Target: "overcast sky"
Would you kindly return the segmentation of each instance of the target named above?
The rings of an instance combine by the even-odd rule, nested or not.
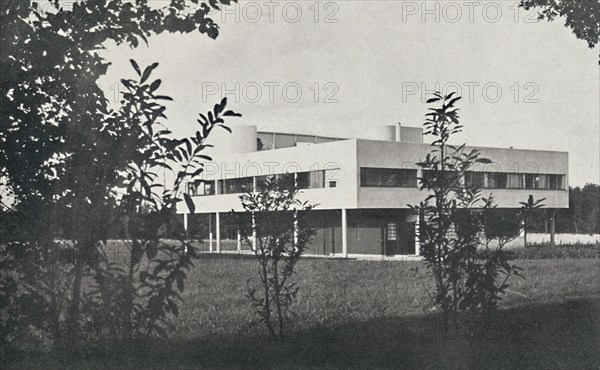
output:
[[[537,22],[533,13],[517,8],[514,1],[336,1],[263,2],[243,1],[236,7],[227,8],[227,14],[214,14],[222,32],[216,41],[197,33],[186,35],[164,35],[150,39],[150,46],[131,50],[126,46],[109,48],[104,54],[113,64],[102,83],[110,97],[114,93],[120,77],[134,77],[127,59],[134,58],[142,65],[158,61],[161,65],[154,75],[163,79],[161,92],[176,99],[168,105],[169,124],[178,133],[193,132],[197,113],[207,111],[227,91],[230,107],[243,114],[240,123],[257,125],[265,130],[301,132],[339,136],[355,136],[375,125],[401,123],[408,126],[420,126],[427,108],[422,92],[439,88],[449,92],[459,88],[464,100],[459,104],[464,132],[454,140],[472,145],[565,151],[569,152],[569,183],[573,186],[600,182],[599,81],[598,49],[592,50],[565,27],[562,19],[552,22]]]

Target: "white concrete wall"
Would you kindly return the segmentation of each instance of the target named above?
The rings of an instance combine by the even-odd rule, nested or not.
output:
[[[494,148],[478,148],[481,152],[481,156],[489,159],[494,163],[475,167],[473,171],[533,173],[552,174],[564,174],[568,176],[568,154],[564,152],[557,152]],[[396,143],[376,141],[357,140],[358,168],[363,167],[416,169],[415,163],[422,161],[432,148],[429,144],[403,143]],[[406,208],[408,204],[416,204],[425,198],[425,194],[414,188],[358,188],[358,208]],[[492,193],[499,207],[520,208],[519,202],[526,201],[530,193],[536,199],[547,198],[543,203],[549,208],[568,208],[568,190],[499,189],[482,189],[482,195],[486,196]],[[568,181],[564,186],[568,189]],[[473,147],[467,147],[468,151]]]
[[[555,243],[558,245],[587,244],[600,244],[600,234],[555,234]],[[535,244],[550,243],[550,234],[532,233],[528,233],[527,238],[528,245]]]
[[[318,209],[367,208],[407,208],[407,204],[416,204],[427,196],[417,188],[374,188],[360,187],[360,167],[417,169],[416,163],[424,159],[426,155],[432,148],[429,144],[407,143],[352,139],[333,142],[257,152],[252,152],[230,155],[219,154],[220,160],[205,164],[206,168],[201,178],[211,180],[251,176],[269,175],[290,172],[301,172],[324,169],[338,169],[329,180],[337,180],[336,188],[305,189],[299,198],[318,205]],[[556,152],[493,148],[479,148],[483,156],[489,158],[494,163],[474,168],[475,171],[488,171],[555,174],[566,174],[568,179],[568,155],[564,152]],[[494,194],[498,207],[519,208],[519,202],[526,201],[530,193],[537,199],[546,198],[544,205],[549,208],[568,208],[568,190],[496,189],[482,189],[482,195]],[[203,197],[194,197],[196,212],[225,212],[242,209],[238,193]],[[179,203],[179,213],[185,212],[187,208],[184,203]]]
[[[199,178],[210,180],[241,177],[279,174],[289,172],[301,172],[326,169],[336,169],[326,181],[336,180],[338,185],[334,188],[310,189],[303,190],[300,196],[300,200],[310,200],[310,204],[318,204],[318,209],[357,208],[357,193],[356,140],[343,140],[334,142],[248,153],[239,155],[221,156],[219,161],[206,163],[205,171]],[[199,196],[193,197],[197,213],[214,212],[227,212],[231,210],[242,210],[239,194],[227,194],[211,196]],[[178,206],[178,213],[186,212],[187,208],[182,201]]]

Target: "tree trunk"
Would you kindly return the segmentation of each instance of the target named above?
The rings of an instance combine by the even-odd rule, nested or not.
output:
[[[76,253],[74,249],[73,261],[74,265],[74,273],[71,299],[69,307],[69,312],[67,320],[67,328],[70,332],[71,338],[71,343],[78,343],[80,335],[79,324],[81,293],[82,282],[84,271],[84,264],[83,251],[80,245]]]
[[[527,220],[526,215],[523,219],[523,245],[525,249],[527,246]]]
[[[125,320],[124,327],[125,331],[123,334],[125,339],[129,340],[133,335],[133,309],[134,297],[136,290],[134,284],[135,284],[134,277],[136,267],[136,263],[131,255],[129,263],[128,282],[126,300],[123,314]],[[132,249],[136,253],[140,253],[141,247],[140,242],[134,238]]]
[[[272,339],[272,340],[276,340],[276,334],[273,328],[271,321],[270,309],[271,305],[269,283],[267,267],[267,261],[261,260],[262,273],[262,277],[264,289],[265,298],[264,307],[265,322]]]
[[[279,283],[278,266],[276,261],[274,267],[275,294],[274,297],[275,302],[278,316],[279,328],[279,337],[280,341],[284,342],[284,319],[280,300],[280,296],[281,286],[280,288]]]
[[[550,244],[551,246],[555,246],[555,222],[556,214],[555,209],[552,209],[551,219],[550,230]]]

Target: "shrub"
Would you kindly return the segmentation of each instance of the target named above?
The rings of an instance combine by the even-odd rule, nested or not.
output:
[[[250,244],[259,266],[258,274],[260,278],[261,285],[257,287],[251,286],[249,278],[247,297],[252,303],[261,320],[266,326],[272,339],[283,341],[285,337],[285,323],[291,320],[293,313],[290,308],[295,300],[299,289],[295,282],[291,281],[295,266],[314,233],[311,229],[300,227],[298,221],[298,212],[310,210],[312,206],[297,199],[298,189],[293,178],[288,176],[270,178],[259,184],[255,190],[240,196],[244,210],[252,214],[252,238],[245,237]]]
[[[4,340],[11,342],[18,328],[27,328],[30,324],[56,345],[70,346],[84,340],[112,339],[119,340],[145,335],[166,335],[169,328],[168,315],[178,315],[178,303],[185,285],[186,275],[197,256],[196,246],[189,242],[173,218],[177,203],[184,200],[192,214],[195,207],[191,199],[180,191],[185,180],[200,174],[203,169],[201,160],[209,158],[201,154],[205,146],[204,142],[214,128],[225,127],[223,117],[240,115],[226,109],[226,98],[206,115],[200,114],[199,129],[193,136],[181,139],[171,137],[171,132],[161,125],[165,107],[158,102],[171,98],[155,94],[161,82],[148,80],[158,64],[153,64],[142,71],[134,60],[130,61],[139,77],[135,80],[122,80],[125,89],[121,108],[107,119],[105,130],[128,130],[119,145],[114,147],[112,154],[126,165],[113,168],[119,190],[106,196],[109,200],[99,205],[90,200],[90,205],[73,214],[64,209],[64,214],[73,217],[82,216],[78,223],[66,222],[62,232],[71,242],[59,244],[54,234],[46,234],[32,240],[22,230],[12,235],[2,234],[7,244],[1,259],[3,269],[0,292],[8,298],[2,308],[3,324],[15,330],[3,333]],[[97,240],[102,230],[120,229],[124,236],[122,243],[128,250],[122,261],[111,261],[106,254],[107,239]],[[158,170],[175,172],[173,184],[157,184]],[[178,240],[167,242],[161,241],[168,234],[179,234]]]
[[[491,163],[488,159],[482,158],[477,150],[466,150],[465,145],[457,146],[448,145],[448,139],[460,130],[458,110],[454,105],[461,97],[453,97],[454,93],[444,96],[436,92],[428,103],[441,102],[440,108],[430,108],[426,116],[425,133],[434,136],[433,149],[419,165],[423,171],[423,175],[420,179],[420,189],[429,193],[425,201],[411,207],[421,218],[419,233],[421,244],[420,251],[433,275],[436,287],[435,302],[442,311],[446,322],[457,319],[458,312],[463,311],[488,316],[496,310],[498,302],[509,286],[508,281],[512,275],[519,275],[520,268],[510,264],[502,248],[511,237],[506,237],[490,224],[493,215],[498,213],[495,207],[493,197],[483,198],[480,190],[476,185],[465,182],[465,174],[475,163]],[[490,232],[488,238],[484,237],[486,230]]]

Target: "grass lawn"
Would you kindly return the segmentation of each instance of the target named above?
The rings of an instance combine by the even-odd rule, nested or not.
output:
[[[442,329],[439,313],[434,310],[424,287],[432,288],[432,282],[425,274],[424,264],[420,262],[390,262],[312,259],[307,258],[298,263],[296,279],[301,287],[299,302],[295,305],[296,319],[288,334],[288,343],[271,343],[244,295],[248,278],[256,282],[256,265],[253,259],[240,256],[203,254],[188,282],[179,316],[174,322],[177,328],[168,340],[103,345],[73,354],[30,354],[10,359],[14,367],[107,368],[129,367],[144,368],[256,367],[261,368],[433,368],[599,368],[600,298],[600,258],[590,258],[516,261],[524,270],[525,280],[515,279],[497,317],[488,323],[463,321],[446,332]],[[422,277],[416,278],[415,267]]]

